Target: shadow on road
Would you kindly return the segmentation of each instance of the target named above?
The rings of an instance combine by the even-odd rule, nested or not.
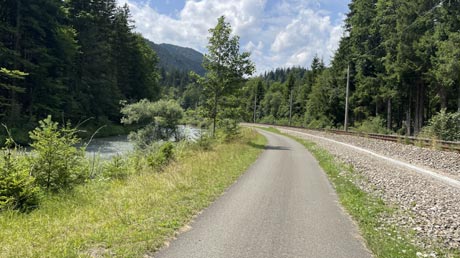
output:
[[[258,144],[250,142],[248,145],[255,148],[266,150],[290,150],[290,148],[285,147],[281,146],[265,145]]]

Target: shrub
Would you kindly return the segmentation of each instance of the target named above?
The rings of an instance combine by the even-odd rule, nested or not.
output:
[[[460,112],[450,113],[446,112],[446,109],[442,109],[440,112],[431,118],[427,126],[422,129],[422,134],[421,132],[420,136],[431,138],[434,138],[442,140],[451,141],[460,141]]]
[[[0,210],[13,209],[24,211],[29,211],[38,206],[39,200],[39,188],[35,185],[33,177],[29,175],[29,167],[24,156],[19,155],[16,151],[4,148],[1,154],[0,167]]]
[[[174,147],[173,143],[169,142],[166,142],[161,145],[157,151],[155,151],[149,155],[148,154],[147,160],[148,164],[153,168],[160,170],[162,170],[165,166],[169,164],[170,161],[174,159]]]
[[[147,147],[152,143],[159,140],[167,141],[172,139],[179,140],[183,137],[177,127],[183,117],[183,110],[177,102],[172,100],[167,101],[165,100],[161,100],[154,103],[144,99],[136,103],[125,105],[121,110],[123,117],[121,122],[128,125],[133,124],[141,124],[146,126],[134,133],[130,134],[130,138],[136,142],[136,147],[143,149]]]
[[[332,127],[332,123],[331,120],[324,116],[319,116],[321,117],[312,120],[308,122],[307,128],[318,129],[330,128]]]
[[[275,124],[275,120],[276,120],[274,116],[272,115],[268,115],[270,116],[266,116],[262,118],[261,118],[259,122],[265,124]]]
[[[208,134],[201,134],[199,138],[197,140],[195,144],[198,148],[202,150],[207,151],[212,149],[212,146],[214,142],[214,139]]]
[[[185,112],[184,115],[183,119],[180,121],[184,124],[193,126],[197,128],[209,128],[212,122],[210,119],[206,118],[205,113],[205,111],[201,108],[199,107],[195,110],[190,109]]]
[[[113,179],[122,179],[126,178],[129,174],[129,170],[130,168],[128,160],[119,155],[115,155],[117,156],[112,157],[112,159],[106,163],[105,164],[103,168],[103,173],[104,177],[107,177]]]
[[[391,131],[387,129],[384,125],[385,125],[385,120],[380,117],[370,117],[366,120],[365,120],[359,124],[358,125],[355,129],[356,131],[366,133],[391,134]]]
[[[218,125],[219,131],[218,133],[221,139],[226,142],[230,141],[236,138],[240,133],[240,128],[237,121],[232,119],[223,119],[219,121]]]
[[[32,174],[36,179],[37,184],[48,191],[58,191],[62,189],[69,188],[80,182],[84,181],[83,171],[84,152],[84,148],[78,148],[74,146],[80,142],[76,134],[76,130],[72,128],[68,124],[63,128],[58,128],[58,123],[53,121],[49,115],[47,118],[39,122],[39,126],[30,133],[30,137],[33,141],[31,145],[34,150],[33,155],[30,156],[30,162],[32,166]]]

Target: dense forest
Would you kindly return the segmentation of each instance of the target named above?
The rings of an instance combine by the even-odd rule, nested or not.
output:
[[[166,71],[173,71],[177,70],[179,71],[186,72],[193,71],[200,75],[204,75],[205,71],[202,65],[203,61],[203,54],[193,49],[169,44],[156,44],[146,39],[147,43],[157,54],[159,61],[158,66]]]
[[[369,131],[418,135],[441,110],[449,122],[443,127],[460,127],[460,59],[460,1],[352,0],[345,22],[345,32],[330,65],[325,65],[321,57],[315,57],[309,67],[280,68],[249,79],[242,87],[240,81],[231,97],[227,96],[219,100],[220,118],[272,123],[287,124],[318,128],[344,128],[347,76],[349,80],[349,125],[355,129],[370,127]],[[0,122],[8,126],[17,138],[27,140],[27,132],[34,128],[39,120],[51,115],[57,120],[71,121],[74,125],[91,117],[87,125],[120,124],[120,100],[132,103],[141,100],[176,99],[185,110],[201,111],[210,102],[205,96],[206,84],[188,71],[194,70],[196,75],[205,75],[205,67],[196,67],[204,57],[196,51],[164,44],[156,45],[133,31],[134,26],[127,6],[117,6],[116,0],[96,0],[92,1],[74,0],[2,0],[0,14]],[[158,56],[163,57],[163,63],[159,64]]]
[[[257,121],[288,124],[292,99],[291,124],[313,127],[344,127],[345,101],[348,66],[350,70],[350,92],[349,105],[350,125],[357,127],[367,124],[371,124],[382,132],[398,132],[402,134],[418,135],[433,116],[444,109],[451,114],[451,124],[459,130],[460,124],[460,115],[452,113],[460,110],[460,1],[440,1],[420,0],[414,1],[392,0],[353,0],[350,5],[350,10],[345,21],[345,33],[329,67],[325,66],[319,58],[314,59],[308,71],[301,69],[279,69],[249,81],[247,87],[246,113],[252,122],[254,114]]]
[[[6,124],[14,132],[26,132],[35,127],[38,121],[50,115],[59,120],[71,121],[75,123],[90,118],[94,118],[90,123],[100,124],[113,122],[118,123],[120,119],[120,99],[133,102],[143,98],[155,100],[161,96],[158,83],[157,56],[141,35],[134,33],[128,6],[118,7],[115,0],[84,1],[80,0],[2,0],[0,15],[0,122]]]

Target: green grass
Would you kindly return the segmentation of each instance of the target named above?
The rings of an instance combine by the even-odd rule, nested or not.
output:
[[[46,197],[40,208],[28,214],[9,211],[0,214],[0,257],[81,257],[98,256],[121,257],[141,257],[146,254],[152,253],[160,247],[199,212],[213,201],[251,165],[262,150],[254,146],[264,145],[266,141],[263,137],[250,130],[245,130],[239,140],[231,143],[217,145],[210,151],[190,150],[164,169],[161,174],[150,171],[142,171],[123,180],[103,181],[94,181],[78,187],[70,193]]]
[[[383,224],[381,218],[384,216],[388,216],[395,212],[394,208],[387,205],[382,200],[363,191],[354,184],[355,177],[359,176],[350,166],[336,161],[332,155],[312,142],[308,141],[282,133],[275,128],[262,128],[265,130],[287,136],[294,139],[305,146],[314,156],[318,161],[322,168],[328,176],[336,191],[342,205],[353,218],[358,225],[361,233],[369,249],[373,252],[376,257],[385,258],[414,258],[419,250],[410,242],[414,235],[405,232],[401,229],[394,226]]]

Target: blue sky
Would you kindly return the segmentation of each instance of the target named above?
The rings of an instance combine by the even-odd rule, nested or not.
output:
[[[239,35],[241,50],[252,52],[251,59],[256,63],[257,73],[259,73],[279,67],[301,66],[308,67],[315,55],[322,57],[327,64],[338,45],[339,40],[343,33],[343,20],[348,10],[349,0],[208,0],[118,0],[119,4],[127,3],[130,7],[137,31],[156,43],[168,43],[195,49],[201,52],[206,52],[208,29],[215,26],[218,17],[224,14],[231,25],[235,34]]]

